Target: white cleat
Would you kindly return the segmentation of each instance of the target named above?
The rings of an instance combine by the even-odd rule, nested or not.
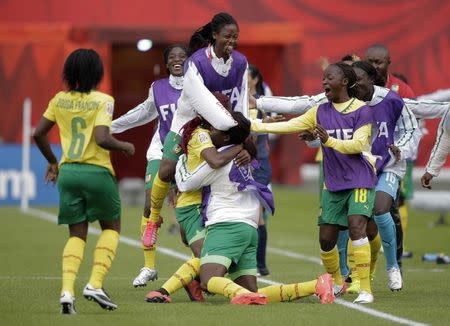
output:
[[[401,274],[400,269],[396,268],[392,268],[387,271],[388,275],[388,286],[391,291],[399,291],[402,289],[403,285],[402,275]]]
[[[87,284],[84,289],[83,292],[83,296],[90,301],[94,301],[100,305],[100,307],[106,310],[110,310],[111,311],[117,309],[117,304],[114,303],[104,289],[100,288],[100,289],[93,288],[91,284]]]
[[[136,287],[143,287],[147,285],[147,282],[157,280],[158,276],[157,271],[153,269],[146,267],[142,267],[139,274],[133,281],[133,286]]]
[[[374,299],[374,297],[372,293],[369,293],[364,291],[360,291],[360,292],[358,296],[353,302],[354,303],[359,303],[364,304],[373,303]]]
[[[333,290],[335,297],[339,297],[347,293],[347,285],[344,281],[342,285],[333,284]]]
[[[68,291],[64,291],[61,295],[60,300],[61,310],[61,314],[76,314],[75,305],[74,306],[75,299]]]

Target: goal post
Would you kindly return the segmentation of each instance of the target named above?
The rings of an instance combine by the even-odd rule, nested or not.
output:
[[[20,207],[22,211],[27,211],[29,207],[29,193],[27,190],[27,177],[30,173],[30,153],[31,149],[30,144],[31,132],[32,134],[31,118],[32,104],[31,99],[27,97],[23,103],[23,114],[22,147],[22,156],[21,179],[21,188]]]

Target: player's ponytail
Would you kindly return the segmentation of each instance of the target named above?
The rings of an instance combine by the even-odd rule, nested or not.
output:
[[[229,13],[222,12],[215,15],[210,22],[199,28],[193,33],[190,39],[188,49],[188,56],[192,55],[195,52],[199,49],[208,46],[208,44],[214,44],[215,41],[213,37],[213,33],[219,33],[223,26],[233,24],[239,29],[237,22]]]
[[[208,44],[213,43],[212,31],[211,22],[210,22],[196,30],[192,35],[189,42],[187,55],[190,56],[194,53],[199,49],[208,46]]]
[[[193,131],[202,124],[203,121],[201,117],[197,117],[187,122],[182,128],[182,133],[181,142],[180,147],[181,145],[182,151],[186,154],[188,154],[188,144],[190,139],[191,139]]]

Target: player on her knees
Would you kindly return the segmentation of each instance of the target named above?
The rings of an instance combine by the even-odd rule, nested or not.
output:
[[[192,301],[203,301],[203,296],[199,284],[197,280],[199,272],[200,262],[199,258],[205,235],[205,229],[203,224],[201,215],[202,209],[202,189],[181,192],[176,201],[176,217],[188,245],[191,249],[194,257],[180,267],[175,274],[167,280],[159,290],[149,292],[146,297],[146,301],[158,303],[161,302],[171,302],[170,295],[184,286],[187,291],[189,296]],[[199,116],[184,125],[182,131],[181,147],[187,158],[186,167],[188,172],[193,172],[204,162],[214,168],[219,168],[229,163],[231,160],[236,159],[237,164],[248,164],[250,161],[250,156],[243,153],[243,148],[242,144],[237,144],[225,152],[218,152],[211,139],[210,132],[210,125]],[[231,105],[228,97],[220,93],[215,92],[214,96],[223,106],[231,111]],[[237,154],[241,154],[240,159],[236,158]]]
[[[269,301],[290,301],[306,296],[317,294],[322,303],[330,303],[334,301],[331,276],[327,274],[321,276],[315,281],[287,285],[271,286],[257,290],[256,281],[256,263],[257,229],[259,207],[262,203],[267,209],[273,211],[273,196],[269,189],[253,180],[250,165],[239,166],[233,161],[218,169],[214,169],[204,163],[192,173],[186,172],[185,160],[183,157],[178,164],[176,178],[178,187],[182,191],[203,188],[204,215],[207,232],[202,250],[200,265],[200,276],[202,288],[210,293],[221,294],[230,299],[231,304],[265,304]],[[231,144],[241,144],[248,137],[250,130],[250,123],[241,113],[233,112],[232,116],[239,124],[225,132],[212,128],[211,137],[216,147],[222,147],[222,151],[228,151]],[[248,141],[245,146],[254,158],[255,150]],[[228,272],[232,280],[223,276]]]

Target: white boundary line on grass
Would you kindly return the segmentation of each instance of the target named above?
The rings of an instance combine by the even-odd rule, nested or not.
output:
[[[382,312],[368,307],[356,304],[340,299],[336,299],[335,303],[339,304],[351,309],[357,310],[375,317],[406,325],[415,326],[429,326],[429,325]],[[289,251],[271,247],[267,250],[276,254],[307,261],[314,263],[321,264],[321,260],[316,257],[304,255]],[[29,208],[21,212],[48,221],[53,222],[57,222],[57,216],[47,212],[36,209]],[[191,258],[190,256],[171,249],[158,246],[157,251],[169,256],[183,260],[187,260]],[[140,248],[141,242],[131,238],[121,235],[120,238],[120,242],[127,244],[131,246]],[[282,283],[262,278],[258,278],[258,281],[270,285],[277,285]],[[93,227],[89,227],[89,233],[97,235],[101,233],[100,229]]]

